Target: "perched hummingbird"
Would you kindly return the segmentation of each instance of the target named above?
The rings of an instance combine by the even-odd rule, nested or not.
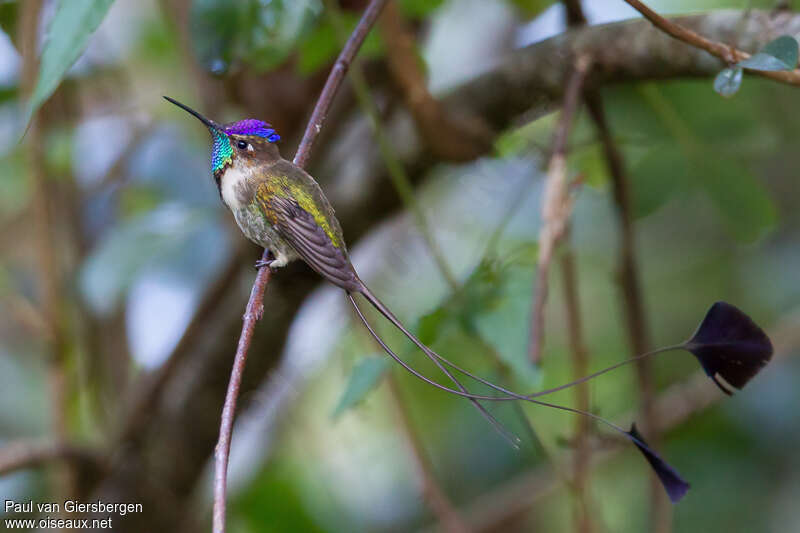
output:
[[[735,388],[741,388],[766,364],[772,353],[771,343],[762,330],[745,314],[730,304],[718,301],[709,311],[694,336],[686,342],[642,354],[565,385],[527,395],[516,393],[472,374],[433,351],[412,334],[360,279],[349,258],[341,227],[328,200],[315,180],[301,168],[281,157],[276,142],[281,138],[268,123],[253,118],[220,125],[175,99],[164,98],[193,115],[208,128],[213,138],[212,171],[222,201],[231,210],[238,225],[247,238],[270,251],[273,259],[256,263],[257,267],[279,268],[296,259],[301,259],[327,280],[344,290],[364,325],[389,356],[418,378],[438,388],[470,400],[501,434],[513,443],[518,440],[478,401],[499,401],[522,400],[590,417],[607,425],[629,438],[642,452],[661,480],[673,501],[680,499],[688,489],[688,484],[647,445],[634,426],[627,431],[589,412],[540,401],[535,398],[579,384],[628,363],[663,351],[683,349],[693,353],[708,374],[724,392],[730,394],[715,377],[720,376]],[[369,324],[354,298],[355,293],[360,294],[422,351],[455,385],[455,389],[444,386],[418,372],[393,352]],[[448,368],[486,385],[502,395],[488,396],[470,393]]]

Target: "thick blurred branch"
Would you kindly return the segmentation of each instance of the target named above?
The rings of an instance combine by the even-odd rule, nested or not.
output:
[[[0,475],[5,475],[21,469],[30,468],[60,460],[78,463],[88,467],[97,468],[101,466],[99,458],[95,452],[89,449],[58,442],[31,440],[20,440],[7,443],[0,450]]]
[[[451,161],[467,161],[487,152],[491,148],[492,135],[487,126],[475,116],[471,118],[450,114],[429,92],[421,63],[422,59],[416,51],[415,33],[405,20],[395,1],[389,1],[379,21],[381,33],[386,42],[387,60],[392,77],[399,88],[415,122],[418,131],[435,158]]]
[[[571,55],[586,53],[592,57],[594,68],[585,85],[588,90],[613,83],[716,75],[724,64],[701,49],[691,47],[667,35],[643,19],[574,29],[517,51],[494,70],[463,86],[444,101],[455,109],[466,109],[481,115],[497,130],[502,129],[510,114],[517,115],[527,112],[526,118],[534,118],[552,109],[563,94],[562,80],[569,65],[566,60]],[[704,14],[671,18],[673,22],[716,41],[737,42],[742,49],[759,50],[777,33],[800,34],[800,14],[773,13],[754,9],[750,18],[742,20],[742,11],[722,10]]]
[[[206,292],[177,344],[164,364],[151,374],[145,374],[133,388],[126,414],[113,447],[126,443],[137,437],[147,422],[151,410],[158,404],[165,388],[202,336],[202,331],[213,317],[214,311],[225,294],[229,291],[246,257],[244,246],[240,246],[231,254],[216,281]]]
[[[532,363],[540,364],[544,332],[544,314],[548,291],[548,279],[549,269],[555,248],[564,235],[566,230],[573,203],[569,193],[566,161],[567,143],[573,120],[579,106],[581,91],[592,60],[587,56],[580,56],[575,60],[574,69],[570,76],[561,114],[553,136],[552,147],[543,194],[542,217],[543,224],[539,234],[538,251],[538,262],[533,290],[529,348],[529,357]]]

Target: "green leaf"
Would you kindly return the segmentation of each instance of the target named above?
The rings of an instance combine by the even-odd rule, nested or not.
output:
[[[417,327],[417,337],[425,344],[430,346],[447,332],[456,329],[473,337],[478,336],[477,323],[479,318],[497,308],[502,302],[507,276],[507,270],[496,261],[485,258],[473,271],[458,291],[446,298],[437,308],[420,318]]]
[[[28,170],[23,151],[15,150],[0,159],[0,215],[7,218],[23,211],[30,201],[30,183],[28,179]]]
[[[538,15],[551,5],[553,4],[555,0],[509,0],[511,4],[518,8],[526,19],[530,19]]]
[[[608,175],[606,159],[601,146],[599,143],[594,143],[585,147],[573,149],[569,155],[570,168],[577,174],[582,177],[584,183],[589,186],[598,189],[603,187],[608,181]]]
[[[770,42],[758,53],[746,59],[739,62],[737,66],[754,70],[769,71],[793,70],[797,66],[798,60],[798,43],[792,36],[784,35]]]
[[[710,197],[718,211],[722,214],[734,236],[742,241],[751,242],[763,235],[775,225],[777,218],[777,212],[774,204],[764,187],[760,184],[744,165],[726,158],[716,157],[697,159],[701,186]]]
[[[798,42],[794,37],[787,35],[783,35],[767,44],[761,51],[773,56],[785,63],[788,69],[793,69],[797,66],[798,60]]]
[[[727,68],[721,71],[715,78],[713,85],[715,91],[724,97],[732,97],[740,88],[743,76],[743,70],[740,66],[736,68]]]
[[[191,18],[192,32],[192,44],[199,61],[214,74],[222,75],[233,65],[245,62],[260,70],[269,70],[282,64],[297,47],[311,30],[322,9],[321,0],[273,0],[266,2],[259,0],[242,0],[235,2],[224,0],[195,0],[192,4]]]
[[[674,144],[661,144],[652,149],[632,167],[632,180],[631,184],[634,216],[637,218],[644,217],[654,212],[670,199],[679,184],[686,180],[692,171],[685,153]]]
[[[53,93],[68,70],[80,56],[87,45],[89,38],[103,20],[114,0],[61,0],[49,27],[40,62],[39,76],[28,107],[28,119]]]
[[[314,22],[323,9],[320,1],[316,0],[272,0],[268,2],[258,1],[251,10],[251,14],[255,19],[256,23],[253,27],[245,50],[248,63],[261,70],[269,70],[283,63],[299,44],[304,36],[312,29]]]
[[[412,18],[423,18],[438,8],[444,3],[443,0],[400,0],[399,5],[405,15]]]
[[[309,33],[302,41],[299,46],[297,67],[299,72],[304,75],[308,75],[333,62],[341,48],[338,37],[329,18],[319,22],[314,30]],[[371,31],[367,36],[359,51],[359,58],[372,58],[380,56],[383,52],[383,44],[377,32]],[[349,13],[342,13],[341,17],[348,32],[354,29],[359,20],[359,16]]]
[[[418,323],[417,330],[417,336],[421,342],[427,345],[431,345],[438,338],[441,328],[447,323],[450,313],[445,303],[437,308],[433,311],[421,317]]]
[[[347,386],[336,407],[331,414],[331,418],[337,418],[345,411],[353,407],[363,400],[370,391],[377,386],[389,367],[389,360],[385,357],[368,357],[363,359],[356,365],[351,374]]]
[[[791,70],[783,61],[771,55],[761,52],[758,53],[736,64],[741,68],[747,68],[752,70],[767,71],[776,71]]]
[[[18,14],[19,10],[19,2],[0,1],[0,29],[9,36],[13,36],[16,35],[16,23],[19,18]]]
[[[332,25],[328,19],[319,24],[303,41],[300,45],[299,50],[297,67],[299,72],[304,75],[308,75],[316,71],[334,60],[339,50],[339,45],[336,33]]]

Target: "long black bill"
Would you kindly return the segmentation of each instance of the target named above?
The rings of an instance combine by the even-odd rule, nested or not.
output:
[[[213,121],[207,118],[198,112],[184,104],[173,99],[167,96],[163,96],[166,100],[193,115],[210,129],[220,129],[219,125]]]

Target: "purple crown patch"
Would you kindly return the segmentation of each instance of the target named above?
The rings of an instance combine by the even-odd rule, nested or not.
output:
[[[224,128],[225,134],[231,134],[249,136],[258,136],[267,139],[271,144],[281,139],[280,137],[272,127],[268,123],[255,119],[247,119],[235,122],[228,125]]]

